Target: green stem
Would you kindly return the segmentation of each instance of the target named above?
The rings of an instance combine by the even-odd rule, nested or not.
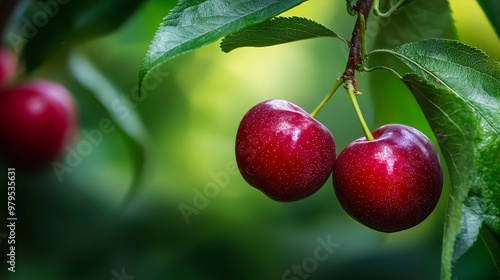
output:
[[[359,71],[366,72],[371,72],[377,70],[384,70],[388,71],[396,77],[401,80],[402,79],[403,79],[401,75],[393,69],[390,68],[385,66],[377,66],[370,68],[364,67],[360,69],[359,70]]]
[[[335,83],[333,87],[330,91],[325,97],[322,101],[314,110],[310,115],[312,118],[316,118],[315,117],[323,107],[343,83],[343,81],[342,79],[338,79],[336,83]]]
[[[374,11],[375,15],[385,18],[389,17],[395,11],[401,7],[401,5],[405,3],[407,1],[405,0],[400,0],[397,4],[393,6],[386,12],[381,12],[379,9],[379,0],[374,0]]]
[[[373,1],[375,0],[358,0],[356,4],[355,9],[358,14],[358,18],[354,27],[350,43],[350,50],[347,63],[346,68],[342,76],[343,82],[351,81],[352,85],[357,93],[357,89],[355,76],[355,72],[358,67],[362,62],[361,57],[362,39],[362,34],[366,36],[365,31],[360,29],[366,29],[366,22],[372,9]],[[364,28],[361,27],[361,21],[365,21]]]
[[[353,0],[347,0],[346,3],[348,13],[352,16],[355,16],[357,13],[354,8],[354,5],[352,3]]]
[[[341,36],[337,34],[336,35],[338,36],[334,37],[340,40],[348,46],[350,46],[350,42],[348,40]]]
[[[374,140],[374,138],[369,129],[365,121],[356,98],[356,91],[352,83],[352,81],[346,81],[346,89],[351,101],[353,105],[357,116],[361,125],[363,131],[367,140],[370,141]]]
[[[360,40],[361,45],[360,52],[361,64],[364,64],[367,60],[367,56],[366,39],[366,22],[365,17],[361,14],[359,15],[360,23],[360,31],[361,35]]]

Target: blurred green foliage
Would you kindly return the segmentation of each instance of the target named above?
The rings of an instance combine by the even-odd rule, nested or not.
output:
[[[246,184],[242,178],[234,173],[234,139],[239,121],[247,110],[260,101],[273,98],[285,98],[310,111],[321,101],[345,66],[348,50],[340,40],[323,38],[261,49],[245,48],[224,55],[215,43],[158,67],[162,78],[142,99],[125,106],[138,113],[147,132],[149,155],[141,192],[124,208],[121,203],[131,185],[135,158],[123,133],[118,130],[104,135],[103,140],[60,182],[51,167],[41,170],[17,170],[16,274],[2,269],[0,278],[9,280],[40,279],[113,279],[125,272],[136,279],[281,279],[283,273],[313,256],[320,237],[341,245],[324,261],[320,261],[308,279],[437,279],[439,274],[443,225],[446,202],[446,192],[433,214],[417,227],[399,233],[385,234],[373,231],[357,223],[344,212],[336,200],[330,180],[320,191],[307,199],[293,203],[276,203]],[[139,67],[159,23],[176,1],[149,0],[144,2],[117,31],[74,46],[124,95],[123,105],[136,86]],[[57,51],[28,75],[59,81],[71,90],[79,104],[81,132],[97,129],[102,120],[111,116],[104,106],[72,77],[66,51]],[[347,96],[340,90],[316,117],[329,128],[336,139],[339,151],[362,133]],[[304,16],[321,23],[345,37],[349,37],[355,19],[346,13],[344,1],[317,0],[308,2],[288,12],[285,16]],[[456,272],[457,279],[490,279],[497,274],[483,242],[479,242],[457,263]],[[401,104],[389,94],[378,93],[376,104],[372,98],[372,84],[368,82],[369,73],[358,76],[358,86],[365,94],[359,101],[371,128],[376,126],[375,112],[384,112]],[[409,119],[404,109],[383,117],[384,122],[406,122],[419,128],[428,126],[420,113]],[[404,96],[406,104],[416,105],[406,88],[393,88],[389,84],[383,90]],[[185,219],[179,208],[183,203],[199,211]],[[199,198],[210,184],[219,192],[205,200]],[[499,46],[498,39],[483,38],[478,44]],[[3,239],[0,245],[3,259],[7,243]],[[198,210],[192,200],[205,206]],[[3,202],[7,193],[0,193]],[[82,133],[79,141],[86,141]]]

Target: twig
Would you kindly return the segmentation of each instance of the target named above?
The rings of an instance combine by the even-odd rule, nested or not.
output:
[[[355,72],[357,67],[360,63],[362,41],[362,32],[365,33],[361,29],[363,25],[361,22],[362,21],[361,17],[364,17],[364,22],[367,22],[373,4],[373,0],[358,0],[354,8],[358,14],[358,18],[352,33],[352,37],[350,43],[350,51],[346,68],[341,78],[346,82],[351,81],[355,92],[359,92],[356,85]]]

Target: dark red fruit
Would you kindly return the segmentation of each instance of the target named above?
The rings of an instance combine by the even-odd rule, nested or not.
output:
[[[382,232],[395,232],[410,228],[418,224],[428,217],[438,203],[442,189],[443,180],[441,163],[437,152],[431,141],[422,133],[414,128],[398,124],[391,124],[380,127],[373,132],[374,141],[367,141],[364,137],[356,140],[345,148],[339,155],[334,166],[333,179],[335,192],[340,203],[349,215],[366,226]]]
[[[302,109],[295,105],[285,100],[274,99],[259,103],[249,110],[243,118],[239,126],[236,138],[236,158],[239,169],[243,177],[249,184],[258,189],[274,200],[281,201],[294,201],[310,196],[322,187],[330,175],[335,161],[336,151],[334,138],[328,129]]]
[[[65,88],[58,84],[46,81],[39,80],[16,85],[0,91],[0,136],[0,154],[10,162],[26,166],[31,166],[49,163],[60,155],[66,145],[70,144],[76,134],[77,120],[75,104],[71,95]]]
[[[14,77],[16,70],[16,60],[12,54],[7,50],[6,49],[0,48],[0,87],[4,85],[7,81]]]

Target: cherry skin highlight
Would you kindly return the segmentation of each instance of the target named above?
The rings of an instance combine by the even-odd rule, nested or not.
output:
[[[336,155],[335,141],[329,130],[322,124],[313,118],[304,110],[290,102],[278,99],[274,99],[259,103],[249,110],[243,118],[239,126],[236,138],[236,158],[238,167],[244,179],[252,186],[258,189],[271,198],[278,201],[295,201],[310,196],[322,187],[331,174]]]
[[[72,142],[76,136],[77,122],[76,108],[72,96],[63,86],[49,81],[36,80],[13,86],[0,90],[0,135],[0,155],[13,164],[30,167],[47,164],[56,159],[62,152],[64,148]]]
[[[382,232],[395,232],[410,228],[418,224],[430,215],[438,202],[442,191],[443,177],[439,156],[432,142],[421,132],[414,128],[398,124],[389,124],[381,127],[373,132],[374,141],[367,141],[364,137],[356,140],[346,147],[339,155],[334,166],[333,177],[334,190],[341,205],[349,215],[366,226]]]

